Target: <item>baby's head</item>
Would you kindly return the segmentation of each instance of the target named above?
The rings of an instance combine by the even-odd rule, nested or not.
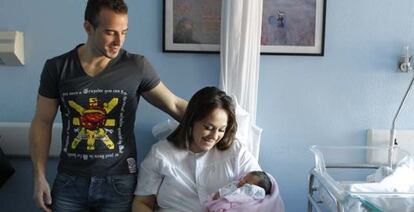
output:
[[[270,194],[271,184],[272,184],[270,180],[270,179],[265,172],[261,171],[254,171],[247,173],[239,182],[238,187],[240,187],[247,183],[248,184],[252,184],[260,187],[264,189],[265,191],[265,195]]]

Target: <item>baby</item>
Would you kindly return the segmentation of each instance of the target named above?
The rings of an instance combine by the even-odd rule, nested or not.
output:
[[[220,198],[225,198],[228,200],[236,198],[237,199],[241,199],[237,197],[240,197],[246,200],[250,199],[257,200],[264,199],[265,195],[270,194],[271,186],[271,182],[269,178],[265,172],[261,171],[254,171],[247,173],[244,177],[237,181],[234,181],[221,188],[220,188],[218,192],[214,193],[212,200],[216,200]]]
[[[247,173],[244,177],[239,180],[234,181],[218,190],[218,192],[212,193],[208,199],[204,203],[204,208],[206,212],[222,212],[229,211],[227,212],[266,211],[284,212],[283,202],[278,193],[278,188],[277,184],[271,176],[262,171],[253,171]]]

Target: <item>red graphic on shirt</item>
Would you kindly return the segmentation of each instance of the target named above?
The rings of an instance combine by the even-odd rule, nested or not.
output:
[[[107,116],[118,103],[118,98],[114,98],[110,101],[99,106],[99,102],[98,98],[90,98],[86,109],[70,99],[68,102],[69,106],[76,110],[81,116],[73,118],[72,123],[73,125],[81,127],[78,134],[74,139],[71,146],[72,149],[76,149],[79,143],[83,141],[87,141],[87,150],[95,150],[95,141],[102,141],[108,149],[114,149],[114,144],[112,140],[108,137],[107,132],[108,131],[107,127],[111,127],[115,126],[115,119],[107,119]]]

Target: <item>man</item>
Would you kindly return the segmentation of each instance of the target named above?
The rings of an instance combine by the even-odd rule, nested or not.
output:
[[[31,155],[34,168],[34,198],[38,207],[45,211],[105,211],[130,211],[136,182],[136,149],[134,131],[135,116],[140,94],[153,105],[179,120],[185,111],[187,102],[173,94],[161,81],[147,60],[142,56],[129,53],[122,49],[128,27],[127,5],[121,0],[89,0],[85,12],[84,28],[87,33],[87,42],[64,54],[46,61],[41,77],[36,110],[32,123],[30,133]],[[63,128],[62,135],[62,147],[57,175],[51,192],[45,176],[45,171],[51,139],[51,131],[58,107],[61,112]]]

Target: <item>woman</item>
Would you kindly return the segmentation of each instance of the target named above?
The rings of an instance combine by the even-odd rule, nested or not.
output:
[[[231,98],[222,91],[214,87],[205,87],[197,92],[191,99],[188,105],[182,121],[178,127],[167,139],[156,143],[141,164],[138,179],[133,206],[133,211],[139,212],[152,211],[158,209],[162,211],[178,211],[182,212],[189,211],[193,212],[202,211],[203,202],[208,199],[209,195],[239,176],[247,172],[261,169],[254,157],[235,138],[237,127],[234,105]]]

